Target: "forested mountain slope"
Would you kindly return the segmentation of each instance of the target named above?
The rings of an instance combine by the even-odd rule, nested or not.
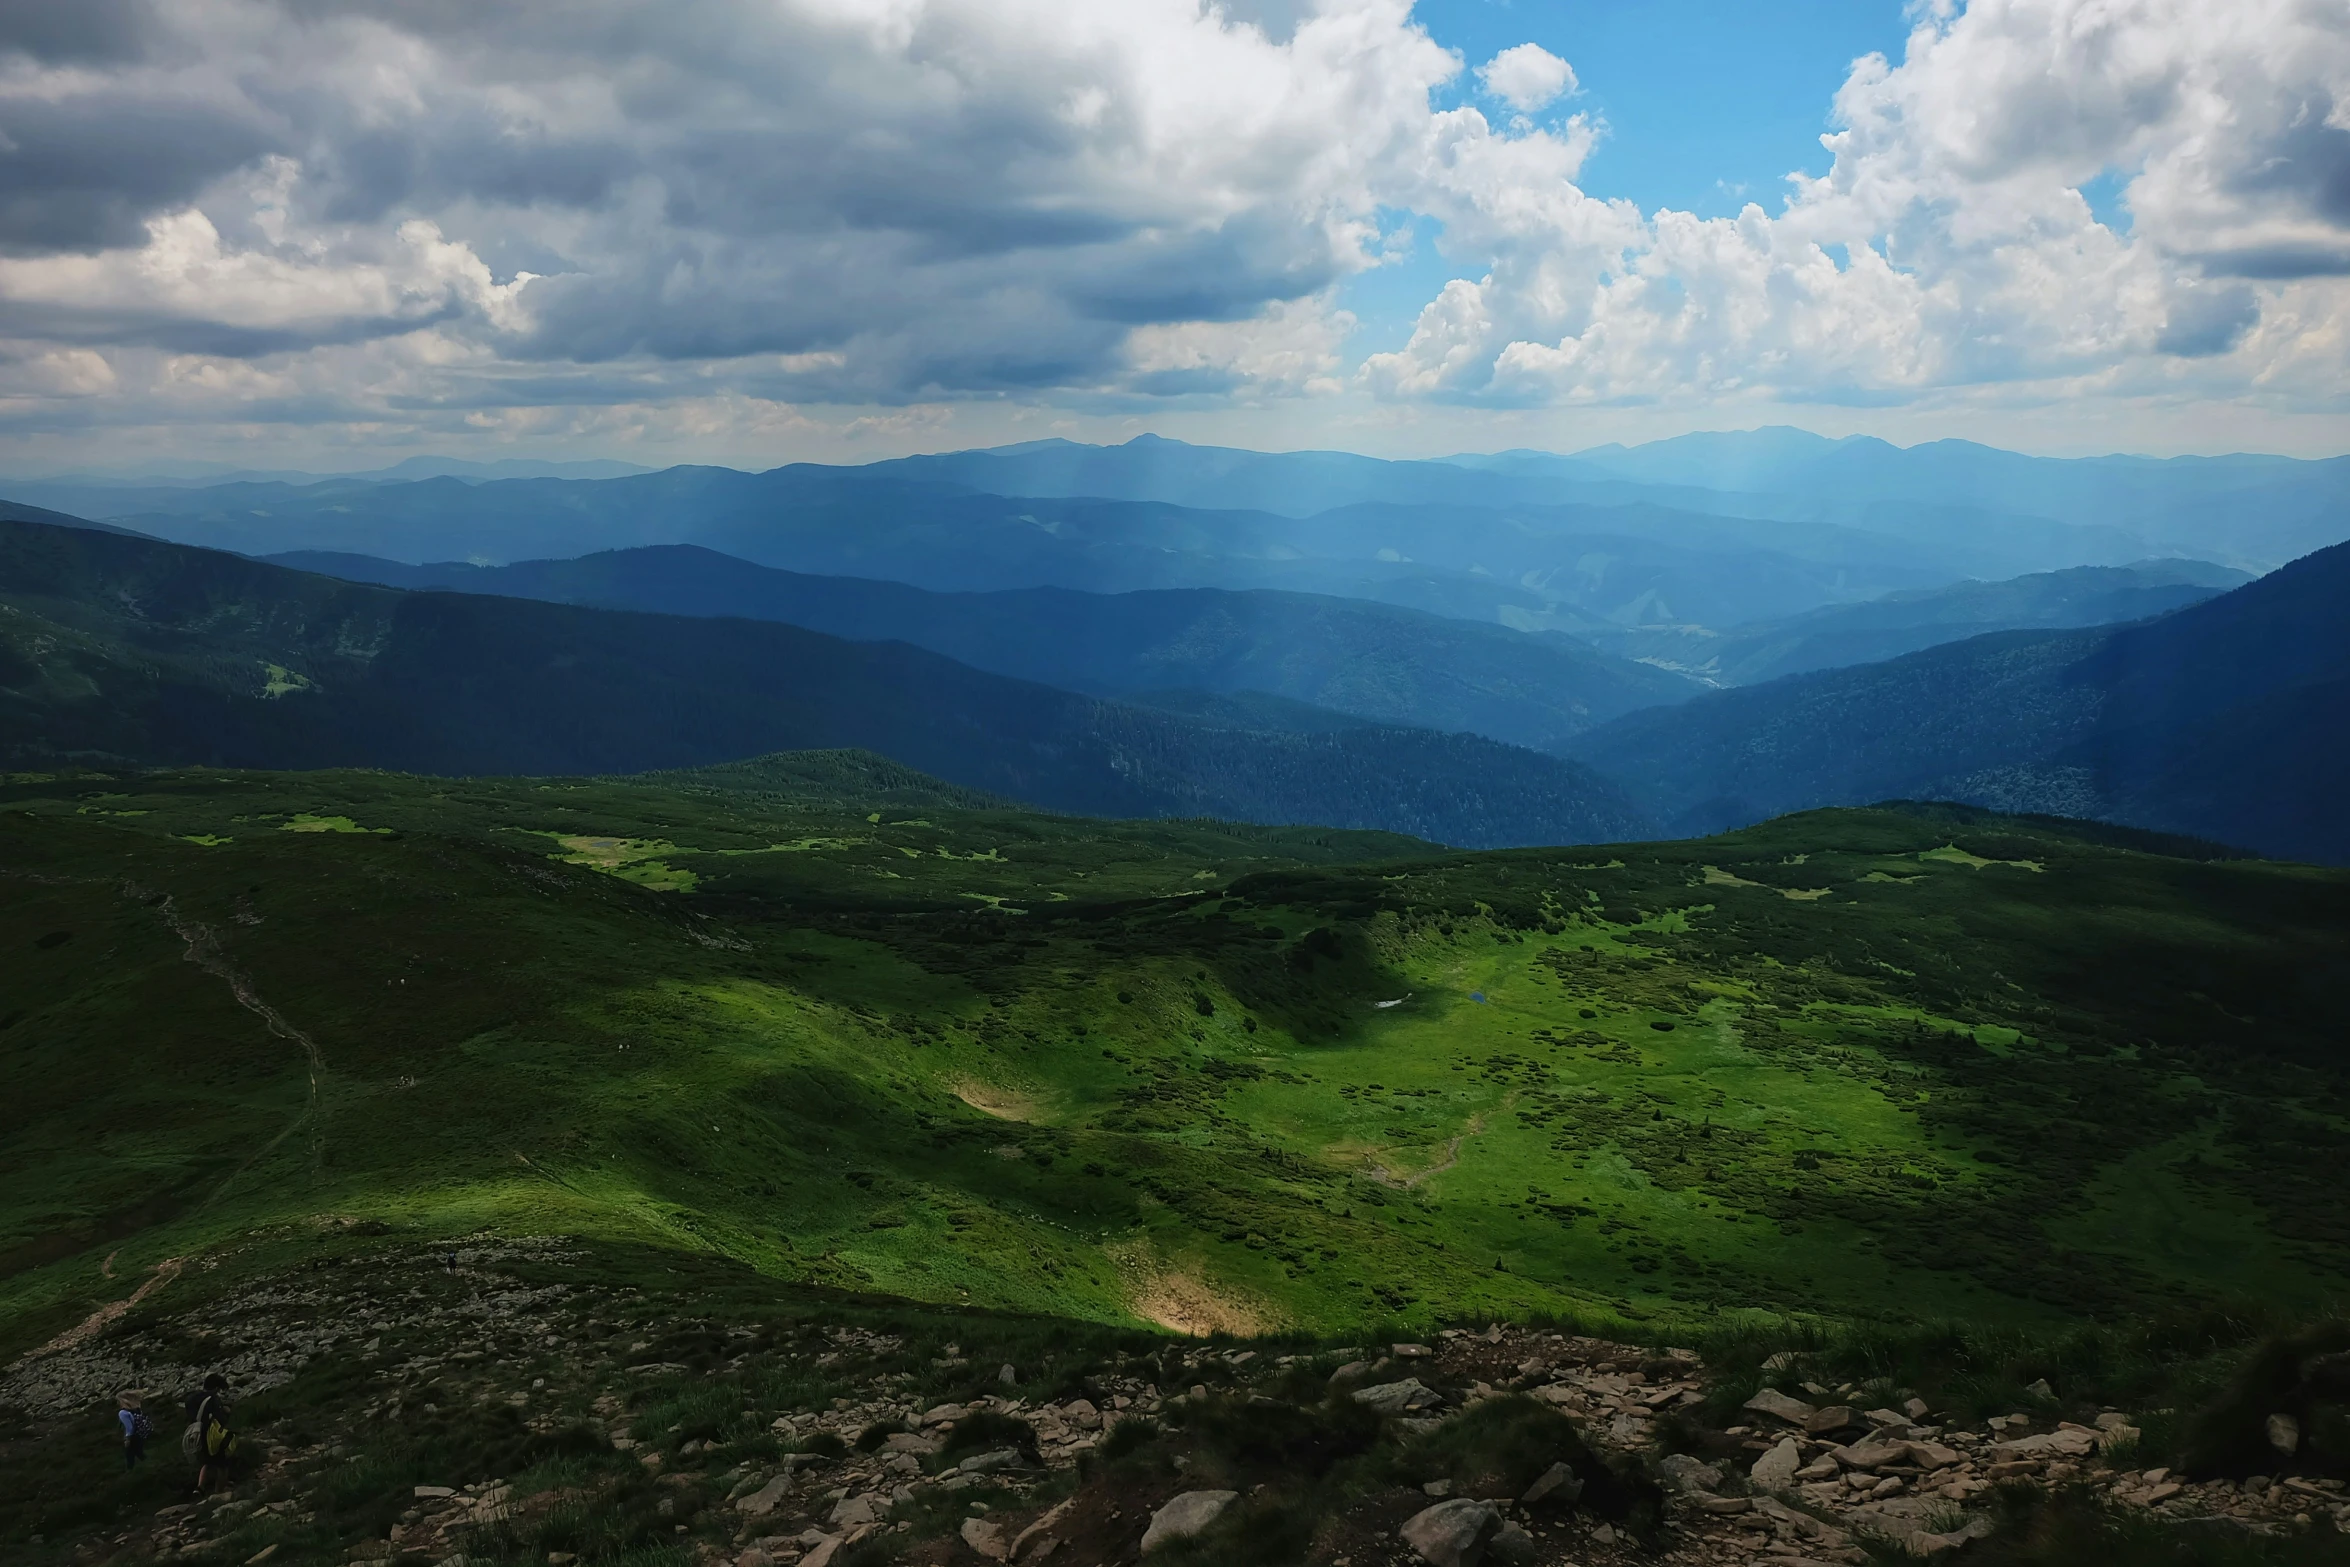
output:
[[[1649,824],[1619,793],[1577,764],[1470,736],[1377,726],[1298,734],[1225,727],[1168,712],[1127,707],[979,671],[902,643],[854,643],[775,623],[655,615],[460,594],[403,592],[300,573],[234,556],[82,529],[0,521],[0,736],[17,766],[60,759],[294,767],[362,765],[447,774],[622,772],[720,762],[779,749],[861,746],[955,782],[1055,809],[1119,816],[1190,815],[1381,828],[1465,845],[1590,840],[1639,835]]]
[[[1104,695],[1177,689],[1224,693],[1258,691],[1385,723],[1476,733],[1541,750],[1623,712],[1696,694],[1693,682],[1562,636],[1540,636],[1366,601],[1268,591],[1172,590],[1103,595],[1051,588],[946,595],[891,582],[785,573],[691,546],[662,546],[502,567],[420,566],[324,553],[277,556],[278,563],[353,579],[687,615],[773,619],[853,640],[903,640],[996,673]]]
[[[1815,805],[1921,795],[2122,821],[2324,862],[2350,861],[2350,743],[2350,546],[2333,546],[2234,591],[2146,623],[2100,631],[2002,632],[1871,665],[1796,676],[1623,718],[1576,741],[1572,751],[1628,785],[1658,813],[1689,826],[1739,822]]]

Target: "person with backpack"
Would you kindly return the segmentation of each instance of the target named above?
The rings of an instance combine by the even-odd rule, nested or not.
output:
[[[227,1378],[217,1372],[206,1378],[203,1391],[192,1408],[193,1423],[182,1445],[191,1447],[199,1465],[196,1486],[198,1495],[208,1491],[215,1479],[229,1479],[238,1454],[238,1438],[228,1422],[229,1403]]]
[[[153,1434],[153,1426],[142,1410],[143,1396],[136,1391],[127,1391],[118,1395],[118,1422],[122,1430],[125,1470],[129,1470],[143,1460],[147,1442]]]

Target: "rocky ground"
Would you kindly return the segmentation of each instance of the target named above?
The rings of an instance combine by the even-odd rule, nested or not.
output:
[[[1989,1493],[2004,1481],[2093,1488],[2116,1505],[2252,1531],[2350,1530],[2342,1483],[2298,1478],[2196,1484],[2136,1463],[2132,1412],[2065,1410],[2055,1396],[1970,1428],[1915,1398],[1884,1408],[1782,1356],[1773,1387],[1726,1406],[1698,1355],[1515,1327],[1446,1331],[1427,1343],[1348,1347],[1181,1345],[1014,1365],[976,1318],[962,1342],[945,1315],[912,1325],[697,1314],[657,1287],[613,1282],[558,1241],[398,1250],[281,1276],[179,1317],[164,1289],[141,1311],[18,1361],[0,1381],[14,1433],[0,1447],[0,1474],[37,1474],[48,1489],[107,1485],[114,1394],[142,1388],[161,1428],[148,1472],[114,1484],[97,1516],[65,1529],[25,1513],[8,1559],[107,1562],[665,1563],[775,1567],[999,1561],[1101,1567],[1161,1552],[1186,1561],[1289,1478],[1285,1459],[1251,1473],[1246,1440],[1214,1450],[1181,1439],[1206,1423],[1273,1428],[1337,1404],[1385,1454],[1315,1525],[1303,1558],[1332,1567],[1420,1563],[1858,1563],[1889,1552],[1963,1553],[1990,1528]],[[1581,1464],[1550,1463],[1511,1493],[1428,1458],[1482,1405],[1528,1399],[1566,1415],[1590,1447]],[[175,1400],[214,1369],[237,1388],[250,1463],[231,1488],[151,1506],[158,1486],[185,1487]]]

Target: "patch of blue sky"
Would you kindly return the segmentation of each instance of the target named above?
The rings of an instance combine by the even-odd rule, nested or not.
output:
[[[1342,288],[1338,302],[1356,315],[1360,324],[1349,347],[1357,356],[1400,349],[1409,338],[1421,310],[1454,278],[1481,279],[1488,267],[1480,257],[1446,257],[1439,248],[1444,226],[1432,218],[1385,208],[1378,215],[1383,241],[1383,263],[1355,276]]]
[[[1530,41],[1567,60],[1577,74],[1579,91],[1533,116],[1548,125],[1582,113],[1604,129],[1580,182],[1594,196],[1629,199],[1646,214],[1665,208],[1732,217],[1750,200],[1775,213],[1785,200],[1789,172],[1825,173],[1829,159],[1818,138],[1829,129],[1832,100],[1855,59],[1876,51],[1898,62],[1910,28],[1905,0],[1638,0],[1420,0],[1415,14],[1437,41],[1459,52],[1468,67],[1445,94],[1448,103],[1475,102],[1499,123],[1512,111],[1481,96],[1473,70],[1504,49]],[[1347,351],[1354,357],[1401,348],[1423,308],[1454,278],[1478,279],[1488,270],[1484,257],[1442,253],[1440,224],[1408,212],[1381,213],[1382,232],[1394,236],[1397,258],[1355,277],[1338,299],[1360,322]]]
[[[1472,69],[1511,45],[1532,41],[1568,61],[1578,75],[1580,94],[1547,108],[1538,119],[1582,112],[1607,128],[1580,181],[1593,196],[1628,198],[1647,213],[1666,207],[1711,216],[1732,216],[1749,201],[1779,211],[1789,172],[1824,173],[1829,159],[1818,138],[1829,129],[1833,98],[1855,59],[1875,52],[1899,63],[1911,25],[1904,0],[1517,0],[1422,0],[1414,13],[1437,41],[1457,50]],[[1477,93],[1473,74],[1465,72],[1456,89],[1467,98]]]
[[[2131,176],[2123,171],[2108,169],[2078,188],[2097,222],[2117,234],[2126,236],[2131,232],[2132,217],[2123,199]]]

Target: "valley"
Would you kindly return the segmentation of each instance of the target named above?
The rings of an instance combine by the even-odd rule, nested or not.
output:
[[[2350,924],[2350,878],[2110,830],[1935,807],[1816,813],[1701,842],[1463,854],[1397,836],[1040,816],[858,754],[808,754],[641,778],[446,780],[367,772],[11,775],[0,795],[4,1031],[13,1064],[0,1315],[17,1403],[63,1412],[91,1393],[45,1345],[147,1277],[161,1285],[94,1343],[138,1346],[201,1299],[257,1302],[326,1256],[436,1294],[502,1277],[597,1280],[555,1335],[684,1332],[675,1270],[698,1270],[754,1324],[778,1309],[835,1338],[879,1317],[1070,1378],[1188,1334],[1286,1345],[1325,1377],[1350,1342],[1425,1339],[1449,1323],[1562,1322],[1606,1345],[1701,1342],[1735,1388],[1762,1344],[1812,1344],[1833,1358],[1952,1317],[2048,1353],[2081,1323],[2203,1311],[2314,1315],[2350,1273],[2350,1234],[2324,1193],[2350,1114],[2329,1000]],[[825,1382],[718,1400],[707,1459],[619,1371],[544,1364],[599,1436],[529,1418],[473,1458],[471,1427],[351,1430],[320,1391],[384,1352],[283,1355],[260,1338],[252,1417],[381,1453],[381,1479],[335,1481],[345,1501],[231,1535],[252,1544],[368,1525],[381,1490],[531,1470],[537,1487],[643,1474],[606,1439],[650,1426],[680,1475],[727,1467],[734,1500],[815,1429],[765,1423]],[[1082,1486],[1166,1486],[1118,1466],[1021,1479],[999,1506]],[[2033,1407],[2017,1379],[1965,1384],[1985,1414]],[[905,1451],[917,1491],[874,1512],[948,1529]],[[700,1491],[694,1530],[764,1527]],[[1745,1551],[1687,1492],[1671,1516]],[[567,1236],[533,1264],[487,1236]],[[1208,1361],[1134,1373],[1163,1393]],[[1660,1458],[1654,1436],[1618,1429],[1610,1448]],[[374,1332],[415,1333],[427,1320],[401,1305]],[[278,1494],[308,1496],[298,1442]],[[847,1538],[819,1501],[810,1537]],[[538,1501],[511,1528],[559,1527]]]
[[[831,470],[233,482],[101,522],[14,505],[0,529],[0,1029],[12,1075],[0,1137],[0,1545],[13,1560],[800,1567],[1023,1560],[1393,1567],[1458,1562],[1723,1564],[2328,1561],[2347,1519],[2350,1232],[2332,1188],[2350,1131],[2338,1009],[2350,924],[2338,806],[2342,546],[2266,571],[2139,555],[2089,522],[2035,525],[1815,507],[1504,458],[1426,465],[1142,444]],[[232,1376],[251,1472],[210,1499],[179,1499],[174,1459],[92,1483],[104,1402],[128,1385],[167,1405],[209,1368]],[[146,534],[308,543],[272,562]],[[460,564],[487,535],[571,552]]]

